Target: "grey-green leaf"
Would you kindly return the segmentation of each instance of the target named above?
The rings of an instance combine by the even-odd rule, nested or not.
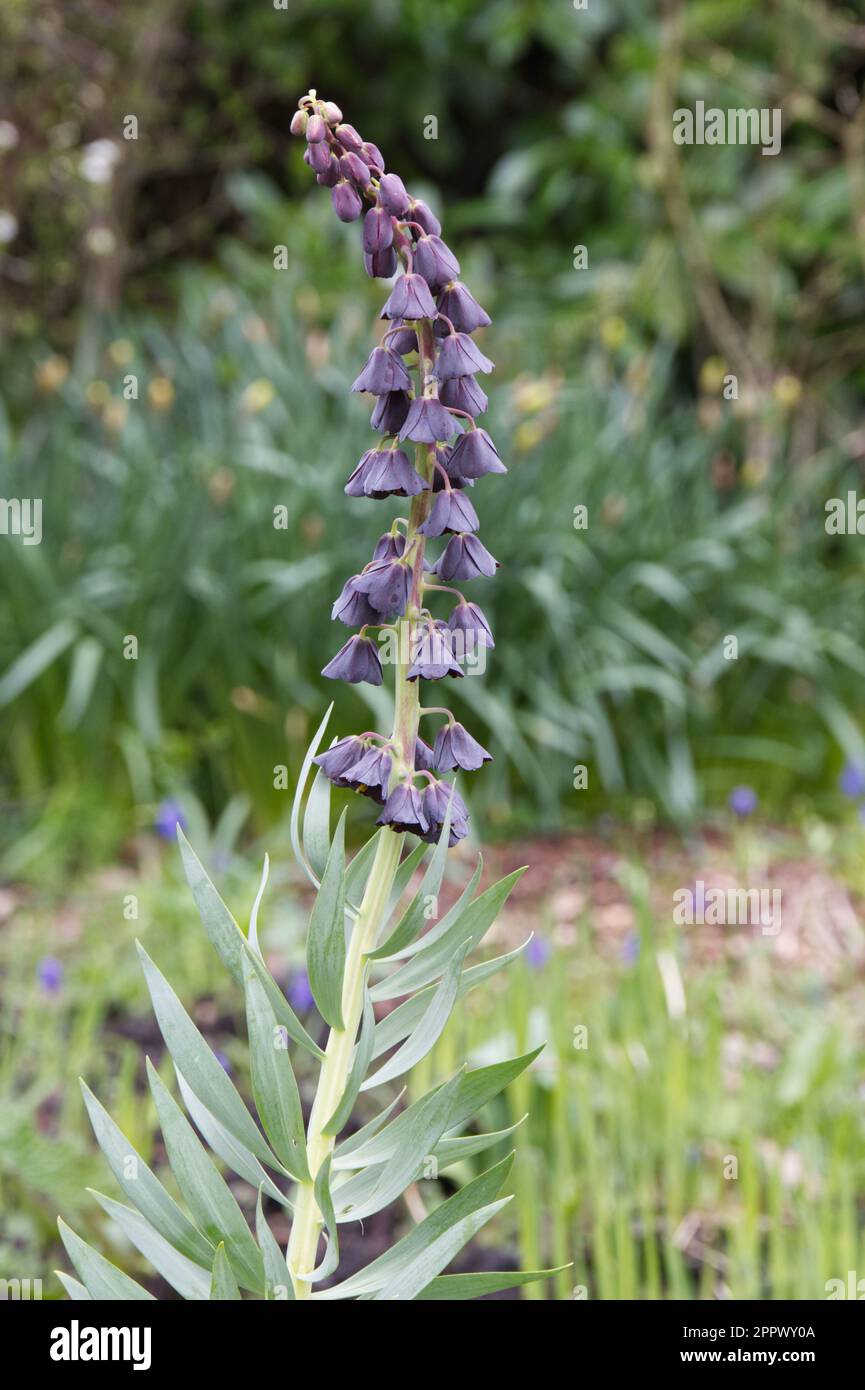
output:
[[[414,939],[423,926],[429,898],[437,898],[443,877],[449,843],[451,804],[449,800],[448,808],[434,852],[417,892],[394,930],[384,944],[368,954],[368,959],[375,960],[397,953],[400,949]]]
[[[306,858],[316,877],[320,879],[324,871],[328,856],[330,840],[330,821],[331,783],[322,770],[318,769],[311,788],[304,814],[303,827],[303,845]]]
[[[92,1189],[88,1189],[106,1213],[120,1228],[123,1233],[157,1271],[186,1301],[208,1300],[210,1288],[209,1272],[176,1250],[134,1209],[117,1202]]]
[[[361,1085],[361,1091],[366,1090],[402,1075],[409,1070],[430,1051],[441,1034],[448,1020],[457,996],[463,961],[471,945],[467,942],[457,949],[415,1030],[391,1058]]]
[[[265,1279],[265,1301],[290,1301],[295,1299],[285,1257],[263,1213],[262,1188],[259,1188],[256,1210],[256,1233],[263,1260]]]
[[[60,1281],[69,1297],[73,1301],[92,1301],[92,1296],[84,1285],[71,1276],[60,1270],[55,1270],[54,1273]]]
[[[375,1027],[375,1015],[368,992],[364,989],[363,1009],[361,1030],[351,1068],[342,1097],[334,1113],[324,1126],[323,1132],[327,1135],[338,1135],[350,1117],[368,1067],[371,1061]]]
[[[154,1301],[152,1295],[80,1238],[63,1220],[58,1218],[58,1227],[60,1235],[69,1257],[92,1299],[96,1301]]]
[[[244,1179],[254,1188],[263,1187],[264,1192],[273,1200],[288,1208],[292,1206],[288,1198],[280,1191],[250,1150],[240,1143],[202,1103],[191,1089],[179,1069],[175,1065],[175,1073],[184,1104],[193,1121],[211,1149],[234,1172]]]
[[[260,981],[250,964],[245,962],[246,1009],[249,1039],[252,1092],[263,1127],[277,1155],[290,1174],[301,1181],[310,1181],[300,1098],[287,1047],[287,1034],[278,1024]]]
[[[445,1268],[468,1241],[512,1199],[506,1196],[466,1216],[415,1256],[414,1260],[376,1294],[375,1301],[412,1300]]]
[[[342,993],[346,954],[345,927],[345,882],[344,828],[346,815],[344,811],[337,826],[318,893],[310,917],[307,941],[307,965],[310,988],[320,1013],[331,1028],[342,1029]]]
[[[220,1243],[216,1250],[212,1270],[212,1274],[209,1298],[213,1301],[239,1301],[241,1297],[237,1283],[233,1275],[226,1253],[224,1244]]]
[[[301,805],[311,766],[321,743],[333,709],[333,702],[331,702],[306,752],[300,771],[294,797],[290,819],[290,839],[293,851],[298,863],[315,887],[319,886],[319,880],[307,862],[300,843],[299,829]]]
[[[450,1301],[464,1301],[552,1277],[570,1266],[565,1265],[554,1269],[525,1271],[495,1271],[438,1276],[419,1293],[415,1295],[415,1301],[445,1300]]]

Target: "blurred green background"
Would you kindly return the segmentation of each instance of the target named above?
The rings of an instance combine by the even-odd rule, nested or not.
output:
[[[478,595],[499,639],[484,679],[462,681],[452,703],[497,757],[466,789],[479,837],[524,860],[552,842],[578,884],[607,853],[643,954],[608,952],[588,898],[560,921],[547,859],[534,889],[533,924],[564,964],[552,996],[543,958],[470,1016],[468,1046],[492,1046],[509,1009],[518,1029],[546,1027],[555,1064],[536,1074],[513,1247],[529,1261],[576,1259],[573,1280],[602,1297],[711,1295],[718,1281],[743,1297],[782,1297],[865,1264],[862,1242],[862,957],[853,926],[837,927],[850,968],[829,985],[823,954],[754,942],[708,954],[670,936],[669,907],[638,887],[676,844],[671,883],[690,882],[710,845],[730,872],[793,862],[816,895],[842,893],[858,928],[860,803],[865,802],[863,560],[861,536],[827,534],[825,503],[861,486],[865,245],[865,18],[859,5],[709,0],[658,5],[564,0],[381,0],[247,5],[237,0],[159,0],[151,6],[7,0],[0,60],[0,368],[0,496],[43,498],[43,543],[0,535],[0,677],[5,1075],[12,1094],[0,1178],[12,1212],[0,1249],[39,1266],[51,1250],[54,1211],[89,1181],[93,1147],[68,1077],[82,1069],[135,1114],[145,1005],[129,944],[144,922],[186,992],[233,1038],[231,991],[205,961],[162,829],[179,813],[246,911],[262,845],[284,859],[292,777],[332,690],[318,673],[339,642],[328,607],[393,513],[343,496],[342,484],[367,443],[366,405],[347,390],[374,337],[383,287],[363,276],[356,228],[339,225],[287,132],[296,99],[312,85],[381,148],[389,165],[440,214],[467,281],[493,315],[490,429],[511,472],[477,491],[483,532],[504,567]],[[676,147],[671,112],[695,105],[781,108],[784,140],[776,158],[752,146]],[[722,1107],[724,1039],[770,1037],[776,1065],[757,1063]],[[288,878],[273,938],[288,973],[297,963],[302,904]],[[701,1024],[670,1014],[661,961],[678,952]],[[378,691],[336,691],[339,733],[383,716]],[[568,1047],[589,990],[605,1041],[582,1056]],[[758,795],[756,819],[732,832],[728,795],[745,784]],[[748,1150],[748,1182],[719,1184],[715,1155]],[[640,1100],[640,1047],[656,1075]]]

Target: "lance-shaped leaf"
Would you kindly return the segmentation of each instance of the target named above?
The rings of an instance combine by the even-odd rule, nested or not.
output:
[[[153,1295],[128,1276],[80,1238],[62,1219],[58,1217],[58,1229],[65,1248],[71,1261],[92,1299],[96,1301],[154,1301]]]
[[[320,1167],[315,1180],[314,1191],[316,1203],[322,1216],[327,1236],[327,1243],[324,1257],[320,1265],[308,1278],[308,1282],[321,1282],[335,1272],[339,1262],[339,1249],[338,1228],[330,1184],[332,1154],[328,1154]]]
[[[449,1124],[453,1103],[461,1078],[460,1072],[444,1085],[426,1096],[412,1108],[410,1121],[403,1127],[399,1143],[383,1167],[373,1192],[358,1203],[352,1196],[351,1185],[356,1179],[349,1180],[334,1198],[338,1202],[337,1221],[361,1220],[379,1210],[400,1195],[415,1176],[424,1158],[431,1153]]]
[[[371,1059],[375,1027],[375,1015],[368,992],[364,988],[364,997],[361,1030],[349,1075],[343,1095],[334,1113],[323,1127],[324,1135],[337,1135],[349,1119]]]
[[[134,1209],[117,1202],[92,1189],[87,1189],[127,1238],[153,1266],[156,1270],[185,1300],[197,1301],[209,1299],[210,1281],[209,1272],[176,1250]]]
[[[292,1203],[277,1187],[253,1154],[225,1128],[194,1094],[180,1071],[175,1067],[175,1074],[186,1109],[210,1148],[234,1172],[244,1179],[254,1188],[261,1187],[270,1198],[287,1208],[292,1209]]]
[[[393,832],[383,826],[363,846],[354,856],[346,868],[345,881],[346,903],[347,909],[356,912],[364,892],[371,868],[382,836]]]
[[[212,1274],[209,1297],[211,1301],[238,1301],[241,1297],[238,1286],[231,1269],[224,1245],[220,1243],[216,1250],[212,1270]]]
[[[504,1159],[470,1182],[440,1205],[391,1248],[360,1271],[333,1288],[314,1295],[317,1299],[326,1300],[359,1296],[374,1292],[403,1272],[425,1248],[466,1216],[490,1203],[497,1197],[513,1163],[513,1152]]]
[[[93,1301],[92,1296],[84,1285],[71,1276],[60,1270],[55,1270],[54,1273],[60,1281],[69,1297],[73,1301]]]
[[[428,1053],[440,1036],[448,1020],[457,996],[463,961],[471,943],[466,943],[457,949],[416,1028],[406,1041],[390,1059],[361,1085],[362,1091],[381,1084],[405,1073]]]
[[[267,885],[269,874],[269,855],[265,853],[262,867],[262,871],[259,886],[251,908],[247,941],[249,946],[258,957],[262,956],[258,935],[258,913],[265,889]]]
[[[388,1105],[363,1127],[343,1140],[336,1150],[336,1154],[348,1154],[363,1147],[380,1131],[390,1118],[405,1094],[404,1086]],[[335,1161],[334,1166],[354,1166],[347,1162],[339,1164]]]
[[[376,964],[382,965],[398,959],[406,959],[427,948],[447,932],[473,898],[482,874],[483,866],[483,857],[478,854],[478,861],[473,875],[457,900],[445,915],[428,931],[390,956],[378,958]]]
[[[490,1220],[513,1199],[507,1196],[467,1216],[435,1240],[425,1249],[417,1254],[412,1262],[381,1289],[375,1296],[375,1301],[412,1300],[445,1268],[468,1241]]]
[[[480,1134],[455,1137],[445,1137],[437,1144],[434,1155],[440,1173],[460,1162],[510,1138],[525,1120],[528,1116],[524,1116],[512,1125],[500,1130]]]
[[[141,1213],[168,1242],[199,1264],[209,1265],[213,1258],[213,1245],[191,1222],[84,1082],[80,1080],[81,1090],[96,1139],[120,1187]]]
[[[480,1298],[486,1295],[551,1277],[570,1267],[566,1265],[548,1270],[485,1272],[438,1276],[415,1296],[415,1301],[444,1300],[449,1301],[460,1301]]]
[[[251,947],[180,828],[178,838],[184,870],[207,935],[228,970],[239,985],[243,983],[242,961],[246,955],[252,960],[267,992],[279,1022],[286,1028],[290,1036],[314,1056],[323,1059],[323,1053],[301,1024],[265,965],[257,946],[257,934],[254,939],[256,950]],[[254,906],[256,917],[263,889],[261,885]]]
[[[263,1162],[279,1170],[281,1165],[272,1153],[222,1066],[185,1010],[168,982],[149,957],[140,943],[136,943],[162,1036],[176,1066],[184,1075],[190,1087],[203,1103],[237,1139]]]
[[[383,929],[385,929],[410,882],[414,874],[430,851],[430,845],[425,842],[418,842],[402,860],[396,872],[388,899],[387,907],[383,919]]]
[[[294,1300],[294,1294],[284,1255],[263,1213],[262,1188],[259,1188],[256,1209],[256,1233],[263,1260],[265,1279],[265,1301],[285,1301]]]
[[[331,783],[322,770],[318,769],[311,788],[304,814],[303,827],[303,845],[306,858],[316,877],[320,879],[327,861],[330,841],[330,821]]]
[[[469,952],[478,945],[497,917],[513,888],[524,872],[522,867],[490,887],[456,917],[447,931],[429,944],[399,969],[371,989],[370,994],[374,1001],[406,995],[422,987],[439,976],[452,959],[454,953],[465,942]]]
[[[444,872],[449,844],[451,809],[451,798],[434,852],[417,892],[392,933],[385,943],[367,955],[368,960],[376,960],[397,952],[414,938],[422,928],[426,919],[425,915],[430,898],[437,898]]]
[[[264,1279],[261,1255],[250,1233],[245,1217],[231,1191],[148,1058],[147,1073],[172,1171],[182,1194],[199,1227],[212,1243],[208,1264],[213,1262],[213,1247],[223,1243],[234,1274],[246,1288],[258,1293],[262,1292]]]
[[[301,806],[304,792],[312,765],[322,741],[333,707],[331,703],[308,748],[303,761],[297,783],[290,819],[290,839],[293,851],[298,863],[315,887],[319,887],[319,880],[309,864],[301,847],[299,832]]]
[[[318,893],[310,917],[307,940],[307,966],[310,988],[320,1013],[331,1028],[342,1030],[342,993],[346,954],[345,927],[345,885],[344,830],[346,814],[344,810],[337,826]]]
[[[310,1181],[300,1098],[288,1051],[286,1033],[278,1024],[259,979],[247,961],[245,968],[246,1009],[249,1039],[252,1092],[261,1122],[273,1148],[287,1171],[299,1181]]]

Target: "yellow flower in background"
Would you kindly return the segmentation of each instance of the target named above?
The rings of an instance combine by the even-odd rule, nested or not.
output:
[[[514,433],[514,444],[517,451],[522,453],[530,451],[538,445],[543,438],[545,432],[541,423],[537,420],[525,421],[518,425]]]
[[[726,362],[721,356],[710,356],[704,360],[700,369],[699,378],[700,389],[706,394],[713,395],[720,393],[724,383],[724,378],[728,375]]]
[[[773,394],[776,401],[784,408],[791,408],[797,404],[802,394],[802,383],[797,377],[791,374],[783,374],[775,380],[773,387]]]
[[[747,487],[756,487],[763,483],[768,476],[770,467],[768,458],[754,457],[745,461],[741,471],[741,478]]]
[[[126,422],[128,415],[128,402],[119,398],[112,397],[106,404],[102,413],[102,422],[107,431],[114,434],[120,433]]]
[[[600,327],[600,335],[602,343],[609,349],[614,350],[622,346],[627,334],[627,324],[621,316],[611,315],[602,320]]]
[[[242,394],[240,400],[240,408],[248,414],[257,414],[264,410],[273,401],[275,394],[274,384],[268,378],[259,378],[248,384]]]
[[[98,379],[90,382],[86,388],[85,395],[88,404],[96,409],[101,410],[106,406],[111,398],[111,391],[109,386],[105,381]]]
[[[532,414],[548,408],[556,399],[558,384],[548,377],[533,378],[521,377],[514,383],[513,394],[515,407],[520,414]]]
[[[148,385],[148,398],[151,405],[155,410],[164,411],[169,410],[175,400],[175,389],[170,379],[161,375],[153,378]]]
[[[70,370],[69,361],[63,355],[52,355],[37,365],[34,371],[34,380],[39,389],[46,392],[52,392],[58,390],[68,378]]]
[[[120,367],[127,365],[133,360],[135,353],[134,343],[127,339],[117,339],[110,344],[108,350],[108,356],[113,365]]]

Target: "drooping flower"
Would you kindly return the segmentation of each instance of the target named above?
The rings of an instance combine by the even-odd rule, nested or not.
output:
[[[475,641],[478,646],[493,648],[495,644],[490,626],[480,607],[473,602],[463,601],[452,610],[447,624],[452,630],[474,635]]]
[[[418,351],[418,343],[416,331],[412,328],[398,323],[399,331],[390,333],[388,339],[390,346],[402,357]]]
[[[399,532],[387,532],[379,538],[373,552],[373,561],[377,561],[398,558],[405,552],[405,536]]]
[[[417,770],[428,771],[432,771],[434,767],[434,758],[433,749],[422,739],[418,736],[415,740],[414,761],[414,765]]]
[[[412,321],[435,317],[437,311],[429,288],[424,278],[417,273],[406,273],[398,279],[381,312],[382,318]]]
[[[488,433],[479,427],[467,431],[456,441],[451,456],[450,463],[459,474],[466,478],[478,478],[490,473],[502,474],[507,472]]]
[[[446,532],[460,533],[477,531],[480,523],[476,511],[468,497],[462,491],[449,490],[438,492],[433,502],[428,518],[418,529],[421,534],[431,538],[440,536]]]
[[[355,575],[346,581],[339,596],[332,606],[331,618],[342,622],[348,626],[360,626],[377,623],[380,614],[371,606],[366,595],[356,588],[356,582],[359,576]]]
[[[388,796],[383,809],[377,820],[377,825],[389,825],[394,831],[403,831],[423,835],[429,830],[429,822],[424,810],[421,794],[410,782],[400,782]]]
[[[442,580],[468,580],[480,577],[492,577],[499,564],[475,535],[458,533],[452,536],[437,564],[435,572]]]
[[[403,217],[409,208],[409,197],[402,180],[397,174],[387,173],[380,179],[379,196],[382,207],[390,214],[399,218]]]
[[[371,254],[389,249],[393,241],[393,223],[389,214],[380,206],[375,206],[366,213],[364,218],[362,242],[364,251]]]
[[[351,386],[352,392],[368,392],[378,396],[397,391],[408,392],[412,386],[411,378],[400,356],[390,348],[379,346],[371,352],[363,369]]]
[[[315,757],[313,761],[335,786],[344,787],[349,785],[344,776],[345,772],[360,760],[366,749],[365,740],[356,735],[352,735],[339,740],[323,753]]]
[[[428,488],[429,484],[415,471],[404,451],[397,448],[367,450],[350,477],[344,489],[347,495],[354,497],[365,496],[380,500],[391,495],[408,496],[416,495]]]
[[[373,562],[356,580],[356,587],[359,592],[367,595],[371,604],[381,615],[402,616],[407,605],[411,587],[411,568],[403,558]]]
[[[410,397],[406,391],[393,391],[379,397],[375,408],[372,413],[370,422],[372,428],[387,434],[397,434],[405,421],[410,406]]]
[[[447,677],[461,678],[465,675],[454,656],[451,631],[446,624],[438,622],[428,622],[414,638],[412,653],[412,661],[405,678],[411,682],[421,678],[428,680],[438,680]]]
[[[388,748],[369,747],[360,758],[343,773],[343,784],[366,796],[384,805],[391,776],[392,760]]]
[[[477,771],[485,761],[492,761],[492,756],[459,722],[445,724],[438,732],[434,748],[435,769],[440,772],[452,771],[458,768],[467,771]]]
[[[332,189],[332,199],[334,210],[340,220],[347,223],[356,220],[359,216],[362,209],[362,200],[354,186],[344,178],[341,178]]]
[[[338,679],[352,684],[364,682],[376,685],[382,685],[382,669],[377,647],[373,640],[361,634],[355,634],[349,640],[323,669],[321,675],[331,679]]]
[[[469,824],[468,812],[463,800],[452,785],[442,780],[431,780],[423,792],[423,809],[429,823],[428,831],[421,834],[421,838],[429,842],[438,840],[449,806],[451,814],[449,833],[449,847],[452,847],[467,835]]]
[[[448,319],[456,330],[465,333],[471,333],[490,324],[491,320],[489,316],[462,282],[456,281],[446,285],[438,298],[438,311]],[[449,331],[443,319],[438,321],[437,330],[443,335]]]
[[[364,253],[364,267],[368,275],[372,278],[389,279],[395,274],[398,262],[395,250],[392,246],[371,254]]]
[[[442,340],[435,370],[435,377],[440,382],[470,375],[479,371],[489,374],[494,368],[492,361],[483,354],[469,336],[460,332],[454,332]]]
[[[444,408],[436,397],[420,397],[411,402],[406,419],[399,432],[401,440],[407,439],[422,443],[434,443],[450,439],[461,427],[457,419]]]
[[[473,375],[451,378],[441,384],[439,392],[440,399],[446,407],[464,411],[474,418],[486,412],[489,399]]]
[[[428,235],[439,236],[442,230],[440,222],[425,203],[421,199],[410,198],[408,208],[408,219],[418,224]]]
[[[435,291],[453,279],[460,273],[459,263],[450,249],[438,235],[422,235],[417,240],[414,250],[414,266],[427,282],[431,289]]]

